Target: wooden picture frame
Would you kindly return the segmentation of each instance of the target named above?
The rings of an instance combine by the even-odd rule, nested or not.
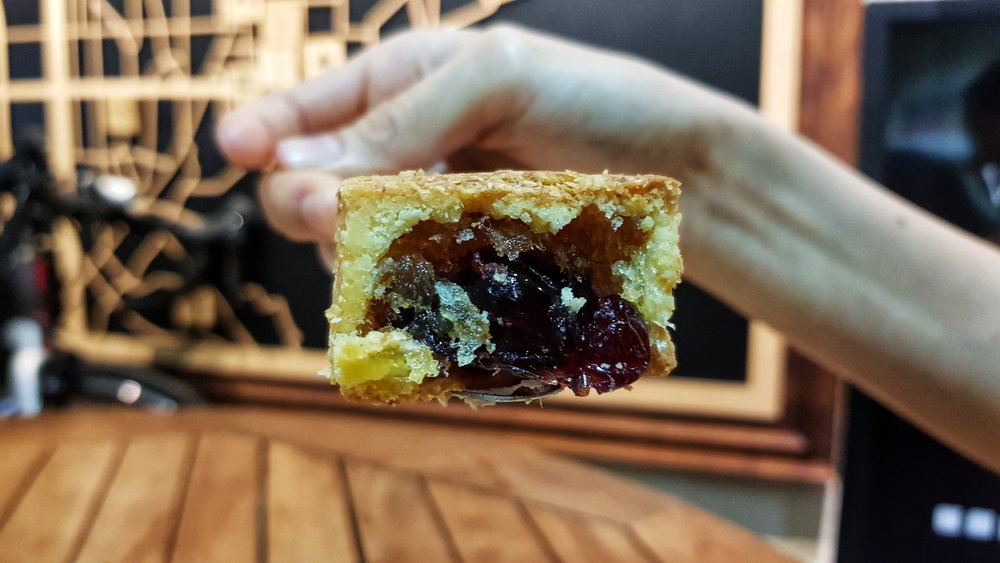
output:
[[[83,297],[90,281],[107,281],[102,298],[112,303],[120,287],[105,279],[117,265],[105,254],[103,263],[80,251],[79,237],[66,224],[52,239],[64,265],[63,314],[55,341],[59,348],[96,362],[163,368],[185,378],[219,401],[266,403],[341,409],[406,418],[417,424],[475,425],[498,435],[512,436],[562,453],[610,462],[669,467],[826,484],[836,472],[841,403],[840,385],[828,374],[787,348],[781,336],[761,322],[750,320],[745,381],[733,382],[675,378],[642,380],[634,391],[580,399],[556,396],[542,407],[505,406],[475,411],[426,405],[379,409],[345,403],[316,373],[326,364],[325,351],[300,347],[292,330],[284,347],[182,340],[168,331],[149,330],[140,336],[94,331]],[[251,72],[263,72],[269,79],[248,85],[245,78],[172,76],[151,84],[141,77],[81,78],[71,55],[53,47],[68,38],[102,40],[92,28],[67,26],[83,4],[75,0],[41,0],[42,24],[31,28],[1,28],[0,39],[10,42],[35,40],[42,44],[44,80],[10,80],[0,72],[0,112],[10,112],[10,103],[32,101],[45,103],[47,138],[54,172],[69,180],[77,163],[107,160],[110,152],[98,153],[80,148],[81,131],[75,128],[80,100],[94,100],[104,114],[104,130],[129,132],[145,127],[129,100],[168,99],[189,110],[202,98],[225,107],[298,80],[288,67],[309,75],[345,60],[348,42],[376,42],[380,26],[404,6],[412,22],[422,25],[466,26],[490,15],[506,2],[480,0],[443,15],[438,2],[419,0],[379,3],[360,25],[346,21],[347,0],[308,0],[305,6],[330,8],[330,31],[310,38],[282,36],[268,56],[258,56]],[[857,50],[860,39],[861,6],[855,2],[839,3],[829,0],[764,0],[760,101],[763,114],[780,127],[805,134],[847,160],[852,161],[857,100]],[[219,22],[201,16],[181,17],[173,15],[146,27],[163,36],[189,42],[192,34],[210,32]],[[219,14],[224,25],[239,26],[267,15],[269,3],[264,0],[226,0]],[[241,177],[240,170],[195,182],[190,192],[222,193]],[[287,317],[287,302],[265,293],[260,302]],[[301,26],[303,13],[269,14],[274,20]],[[135,159],[141,166],[160,167],[163,159],[149,154]],[[0,132],[0,149],[6,157],[11,147],[9,132]],[[115,22],[119,30],[130,30],[128,17]],[[166,211],[183,213],[182,199]],[[832,123],[823,117],[834,110],[839,117]],[[836,31],[826,23],[839,17]],[[170,31],[178,23],[183,32]]]

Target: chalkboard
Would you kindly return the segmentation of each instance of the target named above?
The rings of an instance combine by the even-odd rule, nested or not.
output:
[[[697,2],[674,0],[518,0],[503,5],[478,25],[504,21],[510,22],[607,48],[635,54],[756,104],[759,89],[762,0],[705,0]],[[302,334],[304,346],[321,348],[326,345],[326,324],[322,314],[329,300],[330,278],[321,267],[311,246],[288,242],[260,225],[254,228],[251,238],[252,252],[243,267],[246,279],[285,299]],[[688,283],[678,288],[675,337],[680,365],[675,376],[726,381],[745,380],[748,325],[740,316]],[[212,122],[221,109],[212,103],[193,134],[198,150],[198,162],[202,173],[207,176],[224,169],[224,162],[212,142]],[[40,42],[20,41],[8,45],[10,79],[42,78]],[[11,126],[14,138],[43,123],[42,102],[18,102],[11,105]],[[157,149],[165,152],[172,142],[171,127],[178,117],[176,106],[163,100],[156,107]],[[41,17],[37,2],[4,3],[8,26],[37,24]],[[331,31],[334,8],[311,2],[305,19],[311,34]],[[118,45],[105,37],[100,60],[104,76],[118,75],[123,69]],[[210,36],[190,37],[191,74],[197,73],[213,44]],[[138,39],[138,67],[148,69],[157,54],[151,35]],[[377,4],[376,0],[352,0],[349,4],[350,20],[358,23]],[[207,18],[219,10],[211,0],[191,0],[190,17]],[[410,25],[406,10],[400,10],[380,27],[383,35]],[[279,341],[265,323],[246,322],[261,343]],[[126,17],[139,4],[130,0],[111,0],[107,5]],[[217,203],[211,198],[192,198],[186,205],[198,211],[211,210]],[[250,174],[234,184],[234,189],[253,193],[258,179]],[[81,129],[86,130],[94,115],[82,101],[78,109]],[[442,14],[470,3],[466,0],[441,1]],[[127,330],[113,314],[107,328],[111,330]],[[171,2],[159,2],[165,14],[173,13]],[[357,42],[347,45],[347,54],[355,52],[362,46]],[[78,64],[84,65],[81,47]],[[93,141],[84,136],[84,147]]]

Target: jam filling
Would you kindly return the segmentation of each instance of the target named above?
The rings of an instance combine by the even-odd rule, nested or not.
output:
[[[452,261],[447,272],[436,271],[435,265],[421,255],[406,254],[383,266],[382,278],[386,288],[385,296],[372,304],[372,320],[380,326],[392,326],[405,331],[451,363],[463,377],[483,388],[501,388],[531,381],[570,388],[577,395],[586,396],[592,388],[600,394],[630,385],[642,375],[650,363],[650,345],[646,325],[635,305],[615,294],[598,295],[586,275],[566,275],[549,254],[521,247],[518,252],[498,253],[496,244],[485,244],[463,255],[458,262]]]

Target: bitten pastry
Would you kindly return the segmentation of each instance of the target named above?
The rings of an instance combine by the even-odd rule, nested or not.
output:
[[[511,172],[433,175],[417,171],[393,176],[358,177],[344,182],[340,190],[335,278],[332,305],[327,313],[330,329],[330,377],[347,399],[372,403],[394,403],[447,398],[455,394],[474,402],[482,395],[528,399],[563,386],[582,396],[627,387],[644,374],[667,375],[676,363],[668,330],[674,306],[672,292],[681,277],[682,263],[678,245],[680,184],[663,176],[588,175],[570,172]]]

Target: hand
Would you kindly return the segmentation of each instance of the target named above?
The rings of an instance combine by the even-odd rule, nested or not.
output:
[[[445,167],[453,172],[502,168],[665,173],[686,182],[710,165],[720,146],[718,129],[731,126],[733,115],[751,116],[749,110],[719,95],[639,61],[508,27],[499,27],[483,31],[427,31],[406,33],[368,50],[342,68],[286,91],[266,97],[228,114],[219,125],[217,140],[231,162],[257,170],[277,163],[286,170],[273,174],[262,186],[261,198],[272,226],[294,240],[319,242],[330,250],[335,219],[338,179],[360,174],[393,173],[402,169]]]
[[[949,444],[1000,473],[996,428],[1000,428],[1000,327],[1000,253],[885,192],[808,143],[766,125],[749,107],[640,61],[509,28],[407,33],[365,52],[341,69],[228,114],[217,131],[221,148],[234,163],[259,170],[278,162],[286,171],[272,175],[261,189],[265,210],[276,228],[292,238],[332,245],[338,177],[440,165],[455,169],[532,168],[667,174],[683,181],[681,241],[686,277],[748,317],[762,320],[785,334],[794,347],[859,386]]]

